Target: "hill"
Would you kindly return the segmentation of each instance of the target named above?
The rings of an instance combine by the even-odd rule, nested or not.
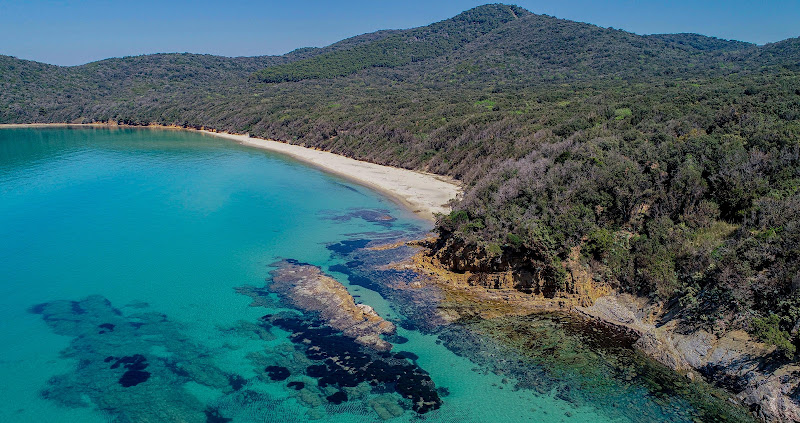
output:
[[[267,68],[253,74],[254,79],[263,82],[277,82],[298,81],[306,79],[321,79],[349,75],[359,70],[374,67],[395,67],[446,55],[513,20],[529,15],[530,12],[515,6],[495,4],[469,10],[453,18],[424,27],[396,32],[369,42],[360,43],[349,48],[344,48],[323,53],[310,58]]]

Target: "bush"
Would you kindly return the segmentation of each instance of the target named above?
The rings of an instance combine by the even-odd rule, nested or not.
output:
[[[515,234],[511,233],[509,233],[506,238],[508,243],[509,244],[514,247],[517,248],[521,247],[523,244],[523,239],[519,236]]]
[[[751,324],[753,335],[765,343],[776,347],[777,351],[787,358],[792,359],[796,352],[796,347],[791,341],[790,334],[786,331],[780,329],[782,319],[777,314],[771,314],[767,317],[763,318],[758,317],[753,319]]]
[[[614,241],[614,235],[608,230],[604,228],[598,228],[590,233],[587,241],[585,245],[585,250],[588,255],[594,256],[598,260],[603,258],[609,252],[613,245]]]

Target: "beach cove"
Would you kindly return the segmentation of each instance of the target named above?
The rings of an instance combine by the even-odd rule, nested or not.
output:
[[[668,392],[649,392],[642,367],[627,363],[625,372],[607,362],[610,354],[588,342],[599,334],[561,330],[558,317],[515,322],[521,346],[532,340],[543,361],[519,353],[497,336],[509,327],[488,321],[476,325],[442,324],[436,319],[441,293],[434,286],[416,285],[413,273],[393,268],[389,264],[407,259],[416,252],[402,242],[426,235],[431,223],[372,190],[278,155],[193,132],[93,126],[54,128],[10,128],[0,131],[0,186],[4,200],[0,208],[0,233],[7,241],[0,249],[0,270],[8,280],[1,292],[4,328],[0,333],[4,403],[0,415],[6,421],[216,421],[481,421],[691,421],[695,412],[691,404]],[[366,314],[380,330],[343,323],[337,315],[324,317],[329,307],[311,301],[320,296],[292,294],[293,279],[300,276],[320,279],[340,297],[352,295],[351,315]],[[340,356],[365,371],[341,373]],[[405,380],[420,381],[411,387],[398,382]]]

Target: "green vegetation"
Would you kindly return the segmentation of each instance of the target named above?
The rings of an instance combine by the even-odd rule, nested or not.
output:
[[[781,318],[775,314],[771,314],[765,318],[755,318],[753,321],[753,328],[754,334],[764,342],[775,346],[779,352],[788,358],[792,358],[796,351],[796,346],[790,341],[790,335],[787,331],[781,330]]]
[[[263,82],[281,82],[331,78],[349,75],[360,70],[372,67],[384,67],[391,68],[448,54],[510,21],[531,13],[515,6],[497,5],[490,5],[483,8],[469,10],[454,18],[424,27],[401,31],[378,40],[353,46],[352,48],[333,51],[306,59],[266,68],[253,74],[253,79]]]
[[[615,119],[618,120],[622,120],[628,117],[632,116],[632,110],[629,108],[621,108],[615,110]]]
[[[800,38],[762,46],[687,34],[644,36],[533,14],[511,6],[489,5],[427,27],[361,35],[321,49],[302,49],[280,57],[233,58],[170,54],[112,59],[67,69],[0,56],[0,122],[87,122],[112,120],[129,124],[159,123],[212,128],[305,144],[377,163],[429,171],[459,178],[467,187],[464,198],[437,224],[442,251],[460,251],[448,245],[474,246],[486,252],[486,268],[501,270],[497,266],[537,268],[556,288],[569,289],[563,264],[575,248],[595,278],[625,291],[648,296],[691,324],[717,330],[743,328],[780,347],[787,356],[800,345],[800,164]]]

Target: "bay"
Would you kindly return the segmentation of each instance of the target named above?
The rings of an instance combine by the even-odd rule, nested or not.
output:
[[[418,305],[387,287],[379,266],[410,252],[376,253],[352,247],[422,237],[432,226],[377,193],[293,160],[202,134],[180,131],[122,128],[27,128],[0,130],[0,345],[0,421],[26,422],[181,421],[185,422],[266,421],[431,421],[436,422],[689,421],[692,407],[676,396],[656,397],[642,385],[608,382],[602,394],[565,395],[565,387],[587,385],[578,372],[559,372],[577,380],[555,380],[552,371],[465,327],[420,327]],[[277,262],[286,258],[318,268],[340,281],[356,298],[398,326],[394,352],[402,351],[410,369],[429,376],[442,403],[421,412],[393,383],[324,386],[307,369],[316,364],[293,334],[294,329],[264,315],[301,316],[304,331],[318,322],[262,290]],[[262,304],[253,307],[253,297],[242,294],[242,287],[259,290]],[[347,344],[356,354],[364,349]]]

